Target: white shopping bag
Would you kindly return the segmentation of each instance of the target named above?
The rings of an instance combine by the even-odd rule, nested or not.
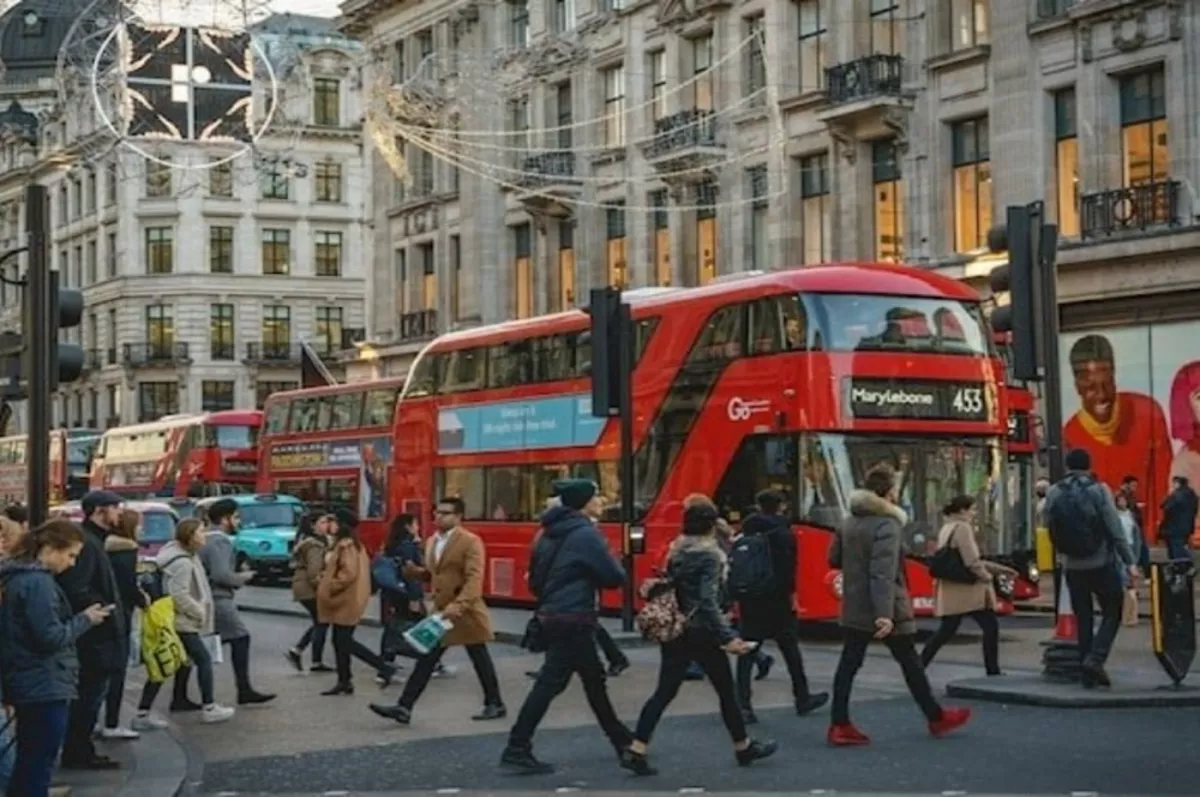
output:
[[[222,664],[224,660],[223,655],[223,647],[221,637],[217,634],[202,636],[201,640],[209,654],[213,664]]]
[[[141,649],[142,629],[142,613],[140,610],[134,612],[131,618],[128,649],[127,669],[135,669],[142,666],[142,653]]]
[[[453,624],[441,614],[434,614],[425,618],[409,629],[403,635],[404,639],[415,650],[422,655],[426,655],[440,644],[441,640],[449,630],[453,628]]]

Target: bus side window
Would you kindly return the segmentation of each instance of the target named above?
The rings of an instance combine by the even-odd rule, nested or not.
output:
[[[742,355],[745,323],[745,305],[739,304],[721,308],[712,315],[707,324],[702,330],[689,358],[689,363],[720,362],[734,359]]]
[[[413,398],[431,395],[436,393],[441,376],[445,355],[427,353],[417,359],[406,387],[407,391],[406,395]],[[358,425],[356,420],[354,425]]]
[[[285,431],[288,419],[288,413],[291,402],[284,400],[278,400],[268,403],[266,410],[266,429],[269,434],[278,434]]]
[[[485,509],[485,469],[478,468],[459,468],[439,470],[435,472],[435,499],[440,500],[449,497],[457,497],[462,499],[465,505],[464,518],[468,520],[489,519]]]
[[[369,391],[366,395],[361,426],[370,427],[390,425],[393,419],[397,395],[397,389],[388,388]]]
[[[590,331],[575,333],[573,343],[575,358],[575,365],[574,372],[576,377],[591,376],[592,354]]]
[[[331,398],[331,417],[328,429],[340,429],[357,428],[361,423],[364,397],[364,392],[360,391],[339,394]]]
[[[316,431],[318,415],[317,404],[318,399],[310,398],[304,398],[293,401],[291,416],[290,431],[297,432]]]
[[[479,389],[484,387],[486,374],[485,361],[485,350],[481,348],[452,351],[447,356],[440,392],[449,393]]]
[[[531,362],[530,343],[526,341],[516,341],[491,347],[488,353],[488,387],[497,388],[525,384],[531,381]]]
[[[645,350],[658,325],[659,317],[651,317],[637,322],[635,326],[635,349],[634,360],[635,364],[639,361]]]
[[[317,406],[317,416],[316,429],[320,431],[328,430],[335,427],[332,426],[332,413],[335,396],[326,396],[315,399]]]
[[[532,380],[540,382],[565,380],[573,377],[571,352],[568,337],[564,335],[552,335],[535,339],[532,343]]]

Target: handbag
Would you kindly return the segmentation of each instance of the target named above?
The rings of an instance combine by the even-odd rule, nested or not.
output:
[[[643,583],[640,592],[646,603],[636,617],[636,625],[644,639],[660,644],[666,644],[682,637],[685,632],[691,615],[685,615],[679,605],[674,582],[667,578],[649,580]]]
[[[932,577],[938,580],[964,584],[975,584],[979,580],[973,572],[966,566],[960,551],[952,546],[948,544],[936,550],[929,560],[929,571]]]
[[[544,625],[537,613],[542,601],[540,595],[534,612],[527,623],[520,643],[520,647],[533,653],[543,653],[548,650],[549,644],[546,638]],[[558,544],[548,560],[545,571],[545,575],[548,579],[558,555],[566,541],[566,536]]]

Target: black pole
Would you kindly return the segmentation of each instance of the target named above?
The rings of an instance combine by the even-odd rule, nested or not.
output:
[[[635,487],[633,429],[633,401],[632,376],[634,360],[633,354],[635,333],[629,305],[622,301],[619,310],[618,334],[620,343],[619,361],[620,443],[620,484],[623,543],[623,564],[626,574],[626,579],[623,589],[622,614],[622,627],[625,632],[630,632],[634,629],[635,569],[632,533],[635,516]]]
[[[1033,253],[1039,266],[1038,273],[1040,281],[1042,340],[1044,373],[1044,393],[1043,397],[1046,447],[1048,459],[1048,467],[1051,483],[1056,483],[1066,474],[1063,447],[1062,375],[1060,369],[1059,326],[1059,313],[1057,297],[1056,260],[1058,233],[1056,225],[1043,225],[1040,239],[1041,251]]]
[[[33,184],[27,187],[25,203],[28,252],[24,298],[24,336],[28,345],[26,375],[28,392],[29,426],[27,441],[27,505],[30,527],[36,527],[46,520],[49,490],[49,462],[51,354],[50,335],[58,332],[52,328],[50,316],[51,300],[49,265],[49,236],[47,212],[47,193],[44,186]]]

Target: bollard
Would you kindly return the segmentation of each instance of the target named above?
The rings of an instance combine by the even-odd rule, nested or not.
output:
[[[1151,563],[1151,627],[1153,648],[1157,659],[1172,680],[1174,688],[1178,689],[1187,675],[1196,653],[1196,628],[1194,586],[1195,567],[1191,560],[1174,560],[1167,563]]]

